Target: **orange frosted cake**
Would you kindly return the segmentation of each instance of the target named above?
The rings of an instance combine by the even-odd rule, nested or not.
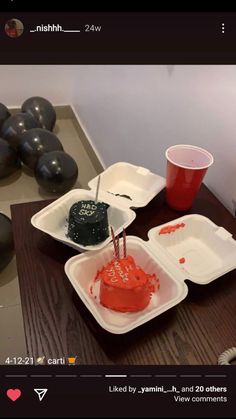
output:
[[[113,230],[111,227],[111,232],[113,240],[114,250],[114,258],[100,270],[98,271],[90,288],[91,295],[93,295],[94,282],[100,281],[100,291],[99,293],[100,303],[104,306],[110,309],[121,312],[135,312],[140,311],[146,308],[150,302],[153,293],[160,287],[158,279],[155,274],[147,274],[141,267],[137,266],[133,257],[131,256],[126,256],[126,237],[124,229],[123,232],[123,247],[124,251],[123,258],[120,257],[119,238],[115,239]]]
[[[96,280],[100,279],[100,303],[104,306],[113,310],[123,312],[134,312],[142,310],[147,307],[150,302],[152,294],[158,287],[158,281],[155,274],[151,275],[145,273],[140,267],[135,264],[133,257],[127,255],[127,257],[119,260],[115,259],[110,262],[100,271],[97,274]]]

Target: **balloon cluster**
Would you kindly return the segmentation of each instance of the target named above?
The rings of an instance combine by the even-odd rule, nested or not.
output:
[[[63,194],[73,187],[78,176],[78,168],[74,159],[64,151],[61,143],[57,136],[52,132],[56,122],[56,113],[54,107],[47,99],[40,97],[31,97],[24,102],[21,108],[21,112],[11,115],[8,109],[5,105],[0,103],[0,179],[8,176],[21,167],[21,162],[34,171],[35,177],[40,187],[48,192]]]
[[[24,102],[21,108],[21,112],[16,113],[12,115],[4,104],[0,104],[0,179],[7,177],[20,168],[22,163],[34,171],[35,177],[39,185],[46,191],[62,194],[72,188],[75,183],[78,176],[78,168],[74,159],[64,151],[61,142],[53,132],[56,121],[56,112],[52,105],[47,99],[39,97],[31,97]],[[0,271],[4,269],[10,261],[14,253],[14,248],[12,227],[11,220],[5,215],[0,212]]]

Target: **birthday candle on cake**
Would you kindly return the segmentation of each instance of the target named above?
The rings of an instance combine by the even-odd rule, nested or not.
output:
[[[111,231],[112,239],[114,247],[114,253],[115,259],[116,259],[120,258],[118,256],[117,246],[114,232],[112,225],[111,227]]]
[[[119,235],[116,240],[117,254],[117,258],[120,259],[120,255],[119,240]]]
[[[99,174],[98,178],[96,190],[95,204],[97,204],[98,200],[98,197],[100,185],[101,176]]]
[[[123,256],[125,259],[127,255],[126,248],[126,233],[124,227],[123,230]]]

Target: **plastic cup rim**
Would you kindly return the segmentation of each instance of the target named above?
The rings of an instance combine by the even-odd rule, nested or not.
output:
[[[207,150],[197,146],[185,144],[179,144],[177,145],[171,146],[166,150],[165,155],[167,160],[174,165],[178,167],[179,167],[190,170],[202,170],[208,168],[213,164],[214,160],[214,159],[211,153],[207,151]],[[201,151],[205,154],[207,154],[209,158],[210,156],[210,160],[209,164],[199,167],[191,167],[179,164],[175,162],[168,156],[168,152],[172,149],[174,148],[178,148],[180,147],[189,148]]]

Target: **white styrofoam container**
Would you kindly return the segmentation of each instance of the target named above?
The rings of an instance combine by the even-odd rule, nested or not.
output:
[[[196,214],[181,217],[173,221],[154,228],[149,231],[148,236],[150,240],[155,246],[157,252],[164,250],[167,257],[176,267],[179,266],[183,272],[185,279],[188,279],[198,284],[206,284],[232,270],[236,267],[236,241],[232,238],[232,234],[222,227],[218,226],[206,217]],[[177,229],[174,233],[166,234],[159,234],[160,230],[167,225],[181,224],[183,222],[186,227]],[[185,258],[185,263],[181,264],[178,262],[180,258]]]
[[[145,206],[158,193],[165,187],[165,180],[164,178],[152,173],[147,169],[126,163],[116,163],[101,173],[99,196],[99,201],[102,201],[110,205],[108,212],[108,220],[109,226],[112,226],[116,236],[124,229],[128,227],[136,217],[136,213],[130,208],[133,207]],[[105,241],[93,246],[83,246],[72,241],[67,235],[67,220],[70,208],[74,203],[83,200],[94,200],[95,196],[98,176],[89,182],[90,190],[80,189],[74,189],[64,195],[37,213],[30,219],[33,226],[53,237],[53,238],[82,252],[86,250],[99,250],[106,246],[111,240],[110,228],[108,237]],[[130,196],[131,200],[114,194],[124,194]]]
[[[142,240],[134,236],[127,236],[127,248],[128,254],[134,257],[136,264],[143,268],[145,272],[151,274],[155,273],[160,280],[160,289],[153,295],[150,303],[147,308],[141,311],[132,313],[123,313],[114,311],[104,307],[100,304],[99,299],[95,299],[90,292],[90,288],[96,275],[98,269],[109,262],[113,257],[113,243],[99,251],[91,254],[90,252],[75,256],[68,260],[65,265],[65,271],[74,288],[83,302],[93,315],[97,321],[103,328],[112,333],[119,334],[125,333],[137,327],[167,310],[180,302],[187,295],[188,289],[185,283],[181,279],[181,272],[174,268],[172,272],[167,272],[164,266],[149,246]]]
[[[135,236],[127,236],[127,253],[135,258],[136,264],[143,268],[145,272],[151,274],[155,273],[160,280],[160,289],[153,294],[150,303],[146,309],[135,313],[122,313],[111,310],[102,306],[98,299],[91,295],[90,288],[98,271],[113,258],[113,245],[111,244],[100,251],[92,254],[90,252],[72,257],[65,263],[65,272],[74,288],[81,299],[100,325],[106,330],[112,333],[119,334],[125,333],[141,325],[168,310],[179,303],[186,297],[189,290],[184,280],[188,279],[199,284],[206,284],[223,275],[227,272],[236,268],[236,242],[228,231],[218,226],[207,218],[196,214],[185,216],[149,230],[149,241],[146,242]],[[162,227],[169,225],[173,225],[184,222],[185,226],[170,234],[158,235]],[[187,260],[184,264],[180,264],[179,259],[183,257]],[[95,289],[95,294],[99,295],[99,289]],[[98,280],[96,287],[100,286]]]
[[[120,199],[124,200],[128,207],[144,207],[166,186],[166,179],[151,172],[150,170],[143,167],[137,166],[124,162],[119,162],[110,166],[102,173],[101,178],[102,189],[109,193],[129,196],[131,200],[120,197]],[[96,189],[98,175],[88,183],[89,187],[94,190]]]

